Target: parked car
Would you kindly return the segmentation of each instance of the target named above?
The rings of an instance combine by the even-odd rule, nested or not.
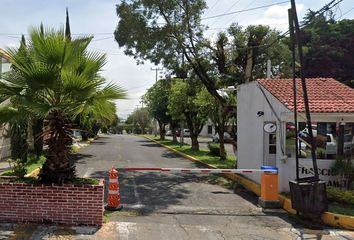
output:
[[[326,150],[326,154],[333,155],[337,154],[337,144],[334,138],[333,134],[325,134],[327,135]],[[345,154],[349,153],[352,151],[354,144],[354,137],[350,134],[348,134],[344,136],[344,145],[343,150]]]
[[[72,136],[74,140],[78,142],[82,141],[82,135],[80,130],[76,129],[74,129],[72,133]]]
[[[289,131],[295,130],[295,124],[291,122],[287,122],[286,125],[286,130]]]
[[[173,131],[169,130],[166,132],[166,136],[172,136],[172,132]]]
[[[229,141],[233,139],[231,135],[227,132],[224,132],[224,141]],[[219,134],[217,133],[213,135],[212,138],[212,142],[217,143],[220,141],[219,136]]]
[[[183,137],[190,137],[190,130],[188,129],[183,129]],[[179,128],[176,132],[176,136],[179,137],[181,136],[181,132]]]
[[[188,129],[183,129],[183,136],[186,137],[190,137],[190,130]]]

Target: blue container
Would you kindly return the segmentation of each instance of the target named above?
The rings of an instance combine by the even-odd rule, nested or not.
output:
[[[278,173],[278,168],[274,166],[261,166],[261,170],[276,170],[276,173]]]

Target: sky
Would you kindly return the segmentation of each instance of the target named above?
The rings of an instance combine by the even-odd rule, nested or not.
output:
[[[72,35],[93,35],[94,39],[88,48],[107,54],[107,62],[101,74],[109,81],[116,83],[125,89],[128,94],[128,99],[116,101],[119,118],[125,119],[136,107],[141,107],[140,98],[155,82],[155,72],[150,69],[157,67],[147,62],[142,65],[136,65],[136,61],[131,57],[125,56],[122,50],[114,40],[113,33],[119,20],[117,16],[115,6],[121,1],[115,0],[0,0],[1,13],[0,18],[0,48],[13,47],[18,46],[21,34],[27,34],[30,26],[38,26],[41,22],[46,26],[57,28],[63,27],[65,23],[65,8],[69,8],[70,23]],[[230,13],[237,11],[278,3],[276,5],[256,10],[203,20],[203,24],[210,26],[207,35],[212,37],[235,22],[242,26],[247,26],[253,24],[266,24],[281,31],[287,31],[287,10],[290,4],[280,0],[206,0],[208,8],[204,13],[203,18]],[[307,9],[318,10],[331,0],[296,0],[299,18],[303,17]],[[354,19],[354,0],[343,0],[334,11],[337,18]],[[157,75],[163,78],[163,71]]]

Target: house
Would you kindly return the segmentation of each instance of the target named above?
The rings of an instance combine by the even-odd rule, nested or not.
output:
[[[240,85],[237,91],[237,108],[238,156],[238,168],[254,168],[258,169],[263,165],[277,166],[279,170],[279,192],[289,191],[289,180],[294,180],[296,176],[295,145],[294,135],[300,133],[306,136],[306,121],[301,80],[296,78],[297,90],[297,99],[298,125],[299,133],[294,132],[294,118],[293,83],[292,79],[259,79],[259,80]],[[335,161],[337,150],[342,145],[338,144],[339,128],[343,127],[346,141],[343,145],[348,147],[349,157],[353,157],[354,141],[353,135],[354,129],[354,89],[347,86],[331,78],[310,78],[306,80],[311,116],[318,149],[318,157],[317,161],[320,179],[325,180],[328,185],[341,185],[331,172],[331,167]],[[299,144],[302,149],[301,153],[303,157],[299,159],[299,165],[300,177],[311,176],[312,161],[309,153],[310,149],[304,136]],[[260,175],[250,175],[249,177],[256,182],[260,182]],[[332,137],[337,139],[333,141]]]
[[[204,124],[202,129],[200,133],[199,132],[199,136],[204,137],[211,137],[216,133],[214,125],[209,118]]]
[[[10,139],[6,137],[7,129],[7,125],[0,125],[0,160],[4,159],[10,156]],[[7,55],[4,51],[5,50],[0,49],[0,80],[1,78],[2,73],[9,71],[11,66],[8,59],[9,59]],[[0,102],[0,107],[4,106],[7,102],[8,101],[3,101],[5,102]]]

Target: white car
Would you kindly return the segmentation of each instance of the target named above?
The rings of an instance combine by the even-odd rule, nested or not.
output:
[[[188,129],[184,129],[183,132],[183,136],[186,137],[190,137],[190,130]]]
[[[337,154],[337,144],[334,138],[333,134],[327,134],[326,149],[326,154],[334,155]],[[344,136],[344,148],[343,150],[345,154],[351,152],[353,148],[354,144],[354,138],[352,135],[348,134]]]
[[[219,136],[219,134],[217,133],[213,135],[212,138],[212,142],[217,143],[220,141]],[[227,140],[232,140],[232,138],[230,134],[226,132],[224,132],[224,141]]]

